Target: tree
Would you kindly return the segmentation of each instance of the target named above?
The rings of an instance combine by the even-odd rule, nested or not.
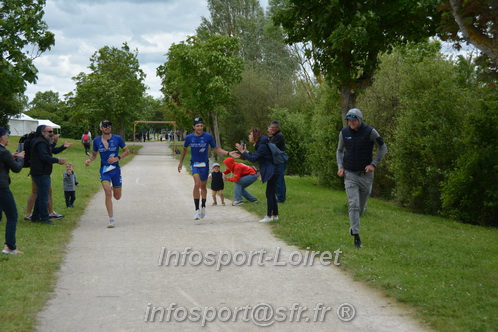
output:
[[[134,119],[143,106],[146,87],[144,83],[145,75],[140,68],[138,58],[138,50],[133,53],[125,42],[121,48],[105,46],[93,54],[89,68],[93,71],[89,74],[81,73],[72,79],[76,81],[76,89],[72,104],[76,107],[75,119],[82,121],[88,121],[95,124],[104,119],[110,120],[121,135],[125,135],[125,129],[131,129]]]
[[[494,65],[495,69],[498,68],[498,1],[494,0],[475,0],[471,1],[461,0],[448,0],[441,8],[443,15],[439,34],[443,40],[454,42],[457,49],[461,49],[461,41],[472,44],[488,57]]]
[[[462,131],[462,121],[467,111],[476,108],[476,99],[471,97],[474,93],[463,86],[456,65],[444,59],[442,55],[437,55],[432,57],[427,57],[419,62],[403,68],[403,77],[400,83],[399,96],[399,115],[392,121],[396,121],[395,138],[393,143],[389,145],[392,156],[392,169],[396,186],[396,198],[404,205],[418,212],[436,214],[441,210],[441,187],[447,179],[448,172],[453,169],[454,161],[462,149],[459,139]]]
[[[232,97],[231,90],[234,84],[240,82],[243,65],[243,60],[238,56],[239,48],[239,42],[237,38],[222,36],[214,36],[205,41],[201,40],[197,37],[189,37],[186,42],[182,42],[171,46],[167,55],[169,59],[157,69],[157,73],[163,80],[163,92],[167,100],[171,101],[187,110],[193,115],[201,115],[207,122],[208,126],[212,128],[217,145],[221,146],[219,131],[218,116],[230,101]]]
[[[284,41],[282,29],[272,24],[270,17],[266,16],[258,0],[208,0],[208,6],[210,10],[210,18],[203,18],[200,26],[197,30],[199,38],[204,39],[214,35],[221,35],[239,38],[240,44],[240,55],[244,61],[244,69],[242,82],[233,88],[233,102],[227,105],[227,112],[223,114],[221,124],[224,137],[231,142],[238,141],[245,137],[249,126],[266,127],[270,121],[271,108],[282,107],[287,107],[294,97],[295,85],[295,74],[298,68],[297,61]]]
[[[220,35],[239,38],[240,42],[240,54],[246,62],[260,62],[262,58],[260,43],[262,33],[261,32],[262,25],[258,24],[264,16],[263,10],[260,5],[258,0],[208,0],[208,6],[210,13],[210,19],[203,17],[200,25],[197,29],[197,35],[203,39],[209,38],[214,35]]]
[[[64,104],[59,98],[58,92],[48,91],[43,92],[37,92],[33,100],[29,103],[30,107],[29,111],[26,112],[28,115],[34,118],[44,119],[48,119],[55,123],[59,123],[62,119],[61,109],[63,108]]]
[[[287,42],[291,44],[303,42],[311,43],[306,55],[315,60],[314,67],[315,75],[323,74],[328,81],[340,89],[342,98],[341,107],[344,120],[347,110],[354,107],[358,93],[370,85],[377,66],[379,54],[391,51],[394,46],[412,41],[420,41],[434,35],[439,17],[436,10],[439,0],[429,0],[415,1],[407,0],[371,1],[349,0],[335,0],[326,2],[319,0],[274,0],[280,4],[273,17],[275,23],[281,25],[287,33]]]
[[[49,49],[55,44],[54,34],[47,30],[47,25],[43,20],[45,0],[3,0],[0,4],[0,126],[7,126],[7,116],[18,114],[22,109],[22,95],[26,89],[26,83],[35,83],[37,79],[37,70],[33,63],[34,59]],[[28,46],[32,46],[33,52],[26,51]]]

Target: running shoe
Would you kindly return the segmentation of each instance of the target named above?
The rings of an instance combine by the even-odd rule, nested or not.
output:
[[[206,207],[201,207],[200,212],[200,217],[201,219],[205,218],[206,214]]]
[[[49,214],[49,218],[53,220],[54,219],[60,219],[64,218],[64,215],[58,213],[54,211],[53,212]]]
[[[110,220],[107,226],[107,228],[115,228],[115,222],[114,220]]]
[[[270,222],[274,219],[273,218],[269,216],[266,216],[262,219],[258,221],[262,223]]]
[[[194,220],[200,220],[201,218],[201,214],[200,210],[196,210],[194,216]]]
[[[359,236],[355,236],[354,243],[354,245],[358,248],[362,248],[362,244]]]

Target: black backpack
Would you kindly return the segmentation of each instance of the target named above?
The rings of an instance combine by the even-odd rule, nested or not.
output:
[[[30,166],[31,152],[31,144],[34,138],[35,132],[33,132],[24,135],[20,138],[19,143],[24,145],[22,149],[25,153],[24,159],[24,163],[23,167],[25,168],[29,168]]]
[[[274,143],[268,142],[267,144],[270,150],[272,156],[273,162],[274,165],[278,165],[286,163],[288,160],[288,155],[283,151],[278,148]]]

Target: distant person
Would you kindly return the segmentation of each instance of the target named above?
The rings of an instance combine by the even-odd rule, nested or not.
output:
[[[235,152],[229,152],[217,146],[212,135],[204,132],[203,118],[194,118],[193,125],[194,133],[187,135],[184,142],[184,146],[181,152],[180,160],[178,166],[178,172],[181,172],[183,165],[183,161],[190,145],[191,151],[191,156],[190,165],[194,182],[193,194],[195,209],[194,220],[199,220],[204,218],[206,214],[206,205],[207,190],[206,186],[209,173],[209,147],[211,147],[216,154],[229,155],[232,153],[236,156]],[[200,201],[202,196],[202,201]]]
[[[89,166],[96,158],[99,152],[101,161],[100,174],[100,180],[105,193],[105,203],[109,219],[109,222],[106,228],[115,228],[115,220],[113,210],[112,198],[119,200],[122,195],[122,185],[121,170],[119,165],[119,161],[129,155],[130,152],[123,139],[119,135],[111,134],[112,123],[108,120],[103,120],[99,126],[103,136],[96,137],[93,142],[93,150],[88,160],[86,160],[85,165]],[[119,156],[119,148],[123,149],[123,153]]]
[[[18,217],[17,209],[14,197],[10,188],[11,178],[10,180],[9,171],[11,170],[16,173],[18,173],[22,170],[24,162],[24,151],[12,153],[10,153],[6,148],[9,142],[9,138],[10,132],[0,126],[0,221],[2,218],[2,212],[5,213],[7,220],[5,230],[5,244],[2,253],[15,255],[16,254],[23,254],[23,252],[17,249],[16,242],[16,229]]]
[[[359,235],[360,231],[360,218],[365,210],[367,201],[372,189],[375,168],[387,152],[387,148],[378,132],[372,127],[363,122],[363,115],[359,109],[353,108],[347,112],[346,117],[349,126],[342,129],[339,134],[339,141],[337,151],[338,176],[344,177],[346,193],[348,198],[350,226],[350,235],[354,236],[354,243],[356,247],[361,248],[362,246],[361,240]],[[378,148],[378,153],[373,160],[373,148],[375,144]]]
[[[272,155],[268,145],[269,139],[267,136],[262,135],[260,128],[252,128],[247,139],[255,145],[256,152],[250,153],[245,146],[238,143],[236,145],[237,150],[250,162],[258,162],[260,167],[261,179],[263,183],[267,183],[266,189],[267,207],[267,212],[265,217],[258,222],[269,222],[279,220],[278,211],[278,205],[276,197],[276,188],[279,175],[278,166],[274,165]]]
[[[245,198],[250,202],[257,202],[257,199],[245,189],[252,184],[257,181],[258,177],[257,170],[253,167],[249,166],[242,163],[235,162],[233,158],[229,157],[223,161],[227,168],[223,173],[228,174],[233,173],[234,176],[231,178],[227,178],[226,180],[234,183],[234,200],[232,204],[234,206],[238,206],[243,204],[243,198]]]
[[[76,188],[79,184],[76,177],[73,164],[68,162],[66,165],[66,170],[63,174],[63,186],[66,205],[67,208],[74,208],[74,202],[76,199]]]
[[[217,162],[213,164],[212,172],[209,174],[208,179],[211,179],[211,186],[213,202],[213,206],[217,206],[217,201],[216,197],[217,193],[220,197],[221,203],[224,207],[225,206],[225,202],[223,193],[224,187],[224,175],[220,170],[220,166]]]
[[[84,133],[81,138],[81,141],[85,149],[85,153],[89,156],[90,155],[91,141],[91,135],[89,131],[90,130],[85,130]]]
[[[272,121],[268,129],[271,134],[270,138],[270,142],[275,144],[281,151],[286,151],[285,137],[281,131],[281,126],[279,121]],[[287,161],[277,166],[278,168],[279,177],[277,181],[277,190],[276,194],[278,203],[284,203],[286,200],[286,185],[284,176],[288,165]]]
[[[51,185],[51,175],[53,168],[53,164],[57,163],[63,165],[67,162],[65,158],[56,158],[52,156],[52,148],[51,146],[54,142],[54,132],[51,126],[40,125],[37,128],[34,140],[31,143],[31,156],[30,173],[36,186],[37,194],[31,219],[32,222],[38,222],[53,225],[55,224],[50,219],[48,210],[49,192]]]

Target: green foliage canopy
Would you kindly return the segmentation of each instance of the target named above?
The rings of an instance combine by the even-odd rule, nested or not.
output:
[[[172,45],[167,55],[168,60],[157,69],[157,74],[163,81],[163,93],[168,101],[172,101],[193,116],[199,115],[206,119],[208,125],[213,127],[217,144],[220,143],[217,130],[218,122],[217,118],[218,112],[230,102],[232,97],[232,86],[240,81],[243,68],[243,60],[239,56],[239,42],[237,38],[215,35],[205,41],[195,37],[189,37],[187,41]]]
[[[307,51],[306,55],[315,60],[314,71],[325,75],[326,79],[341,89],[345,104],[341,107],[344,113],[355,104],[355,97],[358,91],[370,85],[374,72],[377,67],[379,54],[391,51],[394,46],[412,41],[419,41],[435,34],[435,30],[439,19],[436,8],[440,0],[424,0],[420,1],[402,0],[367,1],[351,0],[336,0],[325,2],[318,0],[286,0],[285,5],[275,11],[274,20],[276,24],[282,25],[287,34],[288,43],[311,42],[312,46]]]
[[[22,103],[20,96],[25,91],[27,83],[35,83],[37,79],[37,70],[33,63],[34,59],[47,50],[55,43],[54,34],[47,30],[47,25],[43,20],[45,0],[2,0],[0,4],[0,110],[1,114],[0,125],[6,126],[8,115],[14,115],[20,112]],[[30,54],[25,48],[32,45],[34,52]]]
[[[91,63],[89,68],[93,71],[89,74],[81,73],[72,79],[76,82],[76,90],[71,102],[76,111],[75,120],[88,125],[95,125],[104,119],[109,119],[123,136],[125,129],[131,129],[137,113],[143,107],[146,88],[144,83],[145,75],[140,68],[138,58],[138,51],[132,52],[126,43],[120,48],[105,46],[95,53],[90,59]]]

